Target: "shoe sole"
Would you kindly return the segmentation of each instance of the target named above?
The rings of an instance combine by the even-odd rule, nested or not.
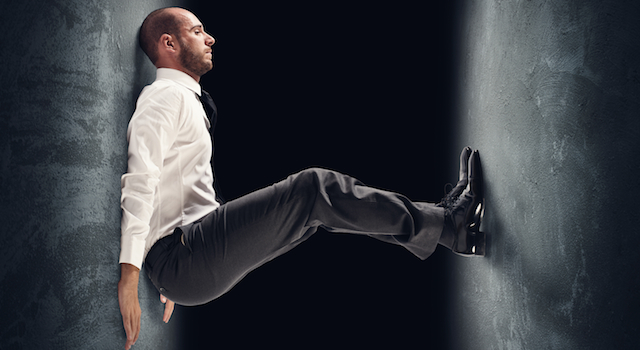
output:
[[[484,202],[484,197],[476,209],[472,227],[469,227],[472,231],[474,238],[474,245],[472,249],[473,256],[484,257],[486,250],[486,234],[480,231],[481,222],[484,216],[485,209]]]
[[[467,257],[484,257],[486,253],[486,233],[481,231],[480,230],[481,223],[484,216],[485,208],[483,199],[478,205],[474,213],[474,218],[471,224],[467,227],[468,233],[467,239],[473,240],[472,246],[469,253],[464,253],[453,251],[456,255]]]

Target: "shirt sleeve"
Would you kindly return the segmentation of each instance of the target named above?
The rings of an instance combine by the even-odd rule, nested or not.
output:
[[[176,138],[182,102],[179,92],[170,86],[158,88],[152,85],[145,88],[139,97],[135,111],[130,121],[127,134],[128,146],[128,169],[121,179],[121,206],[122,210],[120,263],[129,263],[141,269],[145,252],[146,240],[149,232],[156,194],[165,158]]]

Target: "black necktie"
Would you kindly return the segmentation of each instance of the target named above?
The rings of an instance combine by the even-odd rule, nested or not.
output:
[[[202,94],[199,98],[204,107],[210,122],[210,128],[209,130],[212,136],[214,131],[217,120],[217,108],[212,98],[208,92],[202,89]]]
[[[210,127],[209,130],[211,138],[212,144],[212,156],[210,161],[212,170],[214,177],[214,183],[213,183],[216,194],[216,199],[219,203],[224,204],[224,200],[220,193],[218,186],[218,181],[215,180],[215,175],[213,158],[214,152],[214,137],[213,139],[214,130],[217,120],[217,108],[212,98],[208,92],[203,89],[201,96],[198,96],[200,100],[203,105],[210,123]]]

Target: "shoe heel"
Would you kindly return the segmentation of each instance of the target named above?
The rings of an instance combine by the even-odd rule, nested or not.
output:
[[[481,224],[481,222],[484,216],[485,207],[484,204],[484,200],[481,200],[474,212],[473,219],[470,224],[469,227],[470,229],[475,232],[479,231],[479,228]]]
[[[474,226],[475,236],[474,255],[479,256],[485,256],[486,246],[486,234],[480,231],[481,222],[484,217],[485,208],[484,203],[484,198],[480,203],[478,207],[475,212],[474,218],[475,228]]]
[[[472,250],[474,256],[483,257],[485,256],[486,246],[486,234],[483,232],[479,231],[475,233],[474,246]]]

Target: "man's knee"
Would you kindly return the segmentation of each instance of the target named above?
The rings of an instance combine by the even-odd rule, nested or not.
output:
[[[301,171],[295,175],[294,179],[295,185],[314,191],[319,191],[323,192],[329,188],[337,187],[342,188],[357,181],[357,180],[332,170],[317,167],[313,167]]]
[[[313,167],[311,168],[307,168],[292,176],[292,180],[297,190],[315,192],[320,191],[333,183],[339,183],[341,178],[345,176],[337,172],[319,167]]]
[[[294,175],[294,181],[298,185],[304,187],[309,187],[317,189],[319,185],[322,178],[325,177],[326,170],[321,168],[314,167],[305,169]]]

